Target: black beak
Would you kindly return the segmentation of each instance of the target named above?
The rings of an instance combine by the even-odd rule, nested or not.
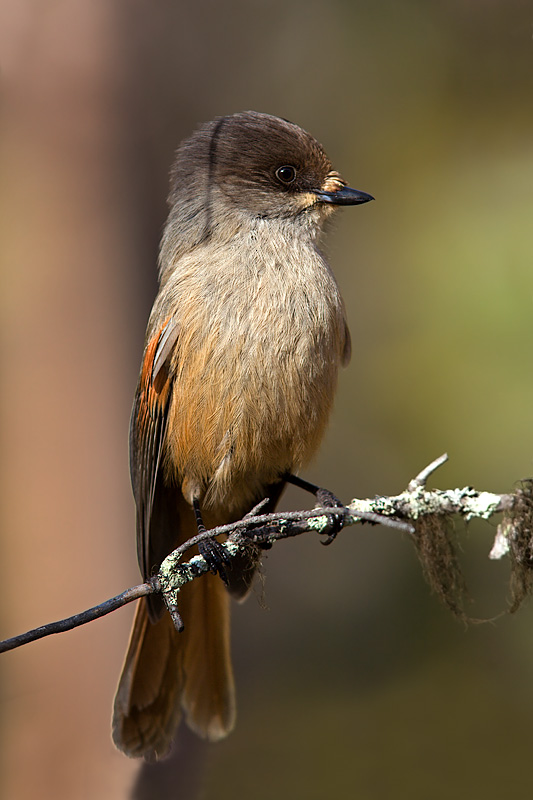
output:
[[[375,199],[371,195],[344,185],[340,189],[331,192],[321,191],[316,191],[315,194],[319,202],[323,202],[338,205],[352,205],[365,203]]]

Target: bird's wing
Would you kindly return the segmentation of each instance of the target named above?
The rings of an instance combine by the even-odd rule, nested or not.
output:
[[[130,465],[132,485],[137,509],[137,547],[139,564],[144,578],[148,579],[154,570],[175,546],[179,532],[179,522],[176,493],[178,489],[167,484],[163,476],[163,462],[165,439],[172,389],[172,377],[170,371],[170,360],[179,335],[179,326],[175,318],[169,318],[146,344],[140,377],[135,397],[130,428]],[[151,610],[156,614],[158,604],[156,600]]]

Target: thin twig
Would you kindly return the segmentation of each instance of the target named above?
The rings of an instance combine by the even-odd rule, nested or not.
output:
[[[448,460],[448,454],[445,453],[436,459],[427,466],[412,480],[410,482],[408,486],[408,491],[414,491],[417,487],[425,487],[428,477]]]
[[[176,555],[180,555],[204,540],[222,535],[230,535],[235,532],[247,532],[247,537],[253,541],[264,540],[265,536],[258,533],[255,537],[253,529],[272,526],[281,526],[279,531],[273,530],[268,533],[269,540],[274,541],[281,538],[288,538],[291,534],[284,527],[286,523],[292,522],[309,521],[309,526],[298,531],[298,535],[305,532],[320,532],[320,528],[326,529],[329,524],[329,519],[333,514],[337,516],[344,513],[345,518],[344,525],[349,526],[361,521],[384,525],[408,533],[413,533],[413,527],[408,522],[393,518],[388,514],[383,514],[367,509],[360,509],[355,517],[351,507],[334,507],[316,507],[311,510],[284,512],[278,512],[253,516],[246,515],[243,519],[235,522],[215,527],[192,537],[173,551]],[[318,524],[313,524],[315,520],[319,520]]]
[[[141,584],[127,590],[117,596],[80,613],[64,619],[44,625],[0,642],[0,653],[5,652],[52,634],[60,633],[70,630],[104,616],[139,598],[153,593],[159,590],[158,586],[155,582]]]

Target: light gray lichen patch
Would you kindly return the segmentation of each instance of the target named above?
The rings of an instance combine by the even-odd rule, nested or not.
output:
[[[471,488],[467,488],[462,490],[453,490],[459,492],[458,503],[462,511],[464,518],[467,522],[474,518],[478,518],[487,520],[495,513],[501,501],[501,496],[488,492],[479,492]]]
[[[492,548],[489,554],[489,558],[493,560],[498,560],[507,555],[510,550],[510,544],[509,540],[513,530],[513,526],[511,520],[505,519],[498,527]]]

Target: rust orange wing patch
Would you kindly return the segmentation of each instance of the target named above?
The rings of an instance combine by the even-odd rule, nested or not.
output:
[[[176,489],[165,484],[162,467],[169,404],[172,390],[172,378],[170,372],[171,356],[179,334],[177,324],[170,318],[148,342],[145,349],[141,371],[133,408],[130,429],[130,467],[132,484],[137,510],[137,547],[139,564],[144,578],[148,578],[172,548],[177,535],[177,513],[173,499]],[[153,617],[158,615],[157,600],[149,606]]]

